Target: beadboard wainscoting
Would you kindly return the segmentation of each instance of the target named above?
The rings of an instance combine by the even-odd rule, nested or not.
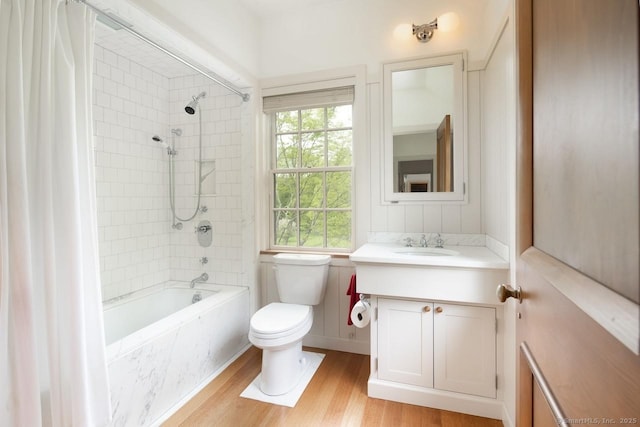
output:
[[[346,294],[350,281],[351,276],[355,273],[355,267],[348,259],[333,257],[330,266],[326,292],[323,302],[314,308],[314,319],[312,328],[303,341],[303,345],[308,346],[364,354],[370,354],[370,327],[361,328],[347,325],[349,311],[350,297]],[[273,266],[272,254],[262,254],[260,258],[259,276],[260,300],[262,306],[279,301]]]

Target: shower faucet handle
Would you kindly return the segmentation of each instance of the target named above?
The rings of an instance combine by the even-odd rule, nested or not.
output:
[[[209,225],[200,225],[194,227],[194,232],[197,233],[206,233],[211,230],[212,227]]]

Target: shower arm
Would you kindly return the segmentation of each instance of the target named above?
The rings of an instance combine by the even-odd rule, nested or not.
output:
[[[241,97],[244,102],[249,101],[250,97],[249,93],[244,93],[238,89],[214,74],[214,73],[192,63],[160,45],[133,29],[124,24],[113,16],[107,13],[85,0],[72,0],[77,3],[82,3],[97,14],[121,27],[124,30],[146,43],[168,55],[192,69]]]

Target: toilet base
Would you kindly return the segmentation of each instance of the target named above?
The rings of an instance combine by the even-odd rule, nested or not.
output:
[[[272,350],[263,349],[262,360],[262,367],[260,383],[260,389],[264,394],[273,396],[285,394],[293,389],[298,383],[307,365],[307,362],[302,351],[302,339],[285,348]]]

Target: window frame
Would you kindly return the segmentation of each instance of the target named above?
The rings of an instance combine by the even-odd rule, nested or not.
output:
[[[315,107],[307,105],[280,111],[297,111],[298,121],[297,131],[277,134],[275,125],[277,111],[266,114],[268,126],[269,174],[269,246],[270,250],[286,251],[348,253],[353,250],[355,243],[355,145],[354,119],[355,101],[348,103],[340,103]],[[325,110],[323,128],[312,130],[323,132],[325,136],[324,155],[325,164],[320,167],[301,167],[302,150],[301,144],[297,147],[298,163],[296,168],[277,168],[277,136],[291,134],[300,136],[306,132],[302,128],[302,111],[321,107]],[[327,207],[327,174],[333,172],[349,172],[351,176],[350,197],[350,208],[333,208]],[[326,137],[327,132],[343,130],[351,130],[351,164],[347,166],[328,166],[328,152],[329,148]],[[324,213],[323,228],[323,247],[300,246],[300,213],[305,212],[314,212],[319,211]],[[329,239],[327,225],[327,212],[350,212],[350,245],[344,248],[328,247]],[[322,173],[323,201],[322,207],[300,208],[300,178],[303,173]],[[275,218],[278,211],[294,211],[297,217],[296,238],[297,245],[293,246],[277,245],[275,233]],[[275,208],[275,181],[277,173],[290,173],[296,175],[296,207]],[[351,127],[329,128],[326,109],[344,105],[351,105]]]
[[[256,225],[255,246],[258,252],[266,255],[279,252],[302,253],[309,252],[328,253],[342,258],[367,241],[373,220],[370,210],[366,208],[380,192],[379,182],[371,180],[370,172],[372,159],[379,152],[368,143],[369,138],[376,140],[381,137],[376,127],[367,127],[371,120],[380,121],[380,116],[368,107],[370,103],[380,102],[382,94],[380,85],[375,82],[372,86],[368,82],[368,69],[366,65],[356,65],[344,67],[262,79],[257,84],[260,88],[259,95],[252,98],[251,107],[254,112],[257,129],[255,151],[254,155],[256,170],[252,184],[255,186],[253,204]],[[350,250],[341,251],[286,248],[280,249],[274,248],[271,242],[272,224],[271,214],[272,210],[271,181],[270,122],[262,107],[262,101],[264,97],[339,87],[351,86],[354,88],[352,117],[353,143],[352,222],[352,246]]]

